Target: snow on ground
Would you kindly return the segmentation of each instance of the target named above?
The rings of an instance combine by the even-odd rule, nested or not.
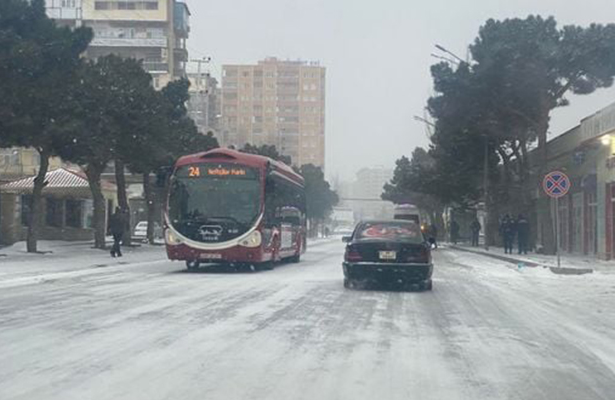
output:
[[[81,269],[84,275],[2,288],[0,296],[0,399],[91,399],[95,400],[230,399],[419,399],[426,400],[487,399],[596,400],[612,399],[615,392],[615,340],[611,332],[615,322],[615,283],[613,275],[600,273],[578,276],[558,276],[539,268],[518,268],[511,264],[478,255],[443,249],[433,252],[436,268],[433,292],[406,292],[375,286],[362,290],[345,290],[342,285],[341,261],[344,245],[337,240],[313,243],[300,264],[283,265],[270,272],[246,273],[216,270],[188,273],[182,264],[163,261],[116,267]]]
[[[615,262],[596,259],[595,257],[563,253],[560,257],[561,261],[561,267],[581,269],[592,269],[598,271],[615,273]],[[514,249],[513,254],[505,254],[503,248],[499,247],[491,247],[488,252],[482,247],[472,247],[465,245],[458,245],[459,247],[466,248],[473,251],[489,254],[495,254],[503,256],[508,256],[524,262],[531,262],[539,264],[543,266],[552,267],[557,267],[557,260],[556,256],[531,253],[524,255],[519,255]]]
[[[134,264],[166,261],[166,254],[163,246],[138,244],[133,247],[123,247],[123,257],[112,258],[108,250],[93,249],[92,242],[38,241],[38,253],[26,253],[26,242],[19,242],[11,246],[0,249],[0,253],[4,256],[0,257],[0,287],[25,284],[31,281],[44,281],[61,277],[77,276],[90,273],[88,270],[95,268],[120,267]]]

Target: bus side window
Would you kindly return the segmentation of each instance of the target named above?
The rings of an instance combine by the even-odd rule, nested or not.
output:
[[[265,221],[267,226],[271,226],[275,224],[276,202],[276,182],[270,177],[266,178],[265,203]]]

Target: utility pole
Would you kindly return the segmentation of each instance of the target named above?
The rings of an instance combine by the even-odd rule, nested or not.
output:
[[[189,60],[192,62],[194,62],[198,64],[198,71],[197,76],[198,74],[197,85],[197,90],[200,91],[201,87],[201,68],[202,64],[206,64],[210,63],[211,59],[211,57],[204,57],[202,58]]]
[[[485,213],[484,222],[484,242],[485,250],[489,250],[489,191],[488,193],[489,185],[489,143],[487,133],[484,136],[484,173],[483,180],[484,202],[484,209]]]

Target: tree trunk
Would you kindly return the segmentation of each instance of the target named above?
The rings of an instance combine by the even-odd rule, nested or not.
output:
[[[94,247],[100,249],[105,249],[106,247],[105,239],[106,225],[105,199],[102,192],[101,181],[101,175],[104,167],[92,166],[86,167],[85,171],[93,198],[94,211],[93,215],[94,231]]]
[[[127,194],[124,163],[120,158],[115,159],[115,174],[117,189],[118,205],[124,214],[125,216],[125,225],[123,239],[123,244],[127,246],[131,245],[131,214]]]
[[[32,253],[37,252],[37,240],[39,235],[41,218],[42,191],[45,185],[45,177],[49,167],[49,154],[45,151],[39,151],[40,159],[40,165],[37,175],[34,180],[31,209],[28,223],[27,236],[27,252]]]
[[[143,188],[147,211],[147,230],[146,237],[148,243],[153,244],[154,242],[154,235],[155,213],[155,208],[154,197],[151,184],[150,179],[149,173],[143,173]]]

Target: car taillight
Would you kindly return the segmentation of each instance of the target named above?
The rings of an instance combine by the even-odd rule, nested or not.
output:
[[[363,260],[361,254],[354,248],[349,246],[346,248],[345,257],[345,261],[350,262],[355,262]]]
[[[407,259],[408,262],[412,262],[429,263],[430,261],[430,250],[426,247],[422,247],[416,251],[411,252],[408,256]]]

